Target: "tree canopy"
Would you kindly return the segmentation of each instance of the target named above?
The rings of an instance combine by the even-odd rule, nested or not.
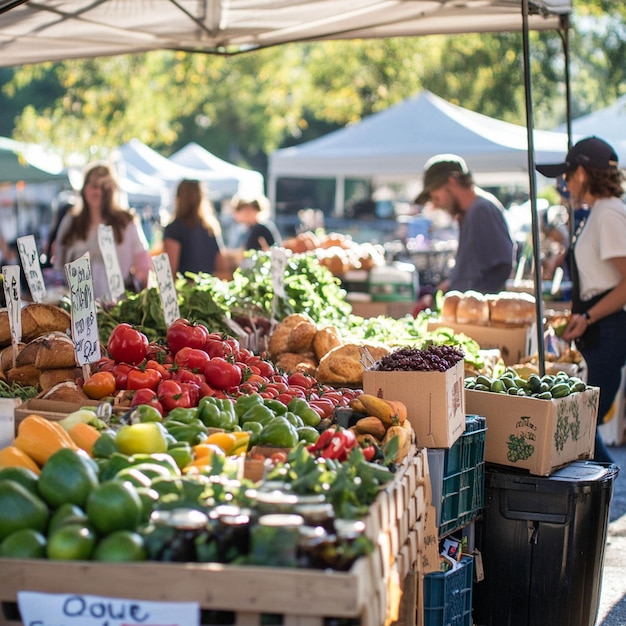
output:
[[[0,69],[0,135],[41,143],[89,158],[105,158],[110,150],[135,137],[167,155],[193,140],[226,160],[264,170],[268,154],[278,148],[306,141],[384,109],[426,88],[455,104],[513,123],[525,124],[525,103],[521,33],[505,33],[292,44],[230,57],[164,51]],[[626,5],[616,0],[575,1],[571,39],[571,71],[574,115],[579,115],[607,105],[626,92]],[[531,33],[533,103],[536,127],[551,128],[565,120],[563,48],[557,32]]]

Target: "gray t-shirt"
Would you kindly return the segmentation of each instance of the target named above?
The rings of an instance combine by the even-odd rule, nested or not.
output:
[[[473,290],[483,293],[496,293],[504,289],[506,281],[511,276],[514,254],[514,247],[502,210],[487,197],[479,196],[459,220],[459,238],[455,266],[450,277],[450,290],[468,291]]]

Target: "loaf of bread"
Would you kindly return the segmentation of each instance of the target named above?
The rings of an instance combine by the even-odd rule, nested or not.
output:
[[[69,313],[63,309],[53,305],[38,303],[33,303],[26,306],[21,310],[22,336],[22,340],[26,343],[40,336],[56,331],[69,334],[71,323],[71,317]],[[0,347],[4,347],[11,344],[11,336],[8,312],[6,308],[0,310]]]
[[[446,293],[443,298],[441,317],[442,322],[449,323],[457,323],[457,311],[458,305],[463,296],[462,292],[455,290],[453,290]]]
[[[304,354],[289,352],[282,352],[276,359],[275,364],[278,369],[287,373],[291,373],[297,371],[310,374],[315,375],[317,367],[317,360],[313,353],[304,353]]]
[[[312,345],[314,353],[318,361],[334,348],[342,344],[342,340],[340,336],[339,332],[335,326],[327,326],[317,330],[313,339]]]
[[[5,372],[8,384],[17,384],[24,387],[28,386],[37,387],[39,384],[39,379],[41,371],[31,364],[13,367]]]
[[[501,326],[522,326],[531,325],[536,319],[535,297],[529,294],[513,292],[501,292],[488,298],[491,324]]]
[[[83,390],[73,381],[65,381],[57,384],[52,387],[40,395],[42,399],[56,400],[81,404],[89,399]]]
[[[475,291],[465,291],[457,304],[456,313],[456,320],[458,324],[487,325],[489,322],[490,310],[489,303],[484,295]]]
[[[38,383],[42,392],[45,392],[52,388],[57,384],[68,381],[75,382],[78,378],[82,376],[82,371],[80,367],[73,366],[75,367],[66,367],[53,369],[43,370],[40,373]]]
[[[288,316],[277,325],[270,336],[268,344],[268,352],[273,359],[283,352],[305,352],[310,350],[313,337],[315,333],[315,325],[312,319],[308,316],[304,314],[293,314]]]
[[[377,361],[390,352],[387,347],[379,345],[347,343],[334,348],[320,359],[317,371],[317,378],[320,383],[336,385],[336,386],[347,385],[351,386],[362,385],[364,367],[361,361],[361,349],[364,348],[368,350],[373,360]]]

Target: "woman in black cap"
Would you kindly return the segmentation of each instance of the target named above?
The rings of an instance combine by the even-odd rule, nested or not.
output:
[[[590,137],[577,142],[567,154],[565,162],[559,164],[537,165],[536,169],[546,177],[557,177],[563,175],[573,200],[579,204],[584,202],[590,207],[589,216],[580,223],[572,243],[572,277],[573,281],[572,314],[563,336],[566,341],[575,341],[587,364],[589,384],[600,388],[598,424],[602,424],[615,399],[621,383],[622,369],[626,363],[626,205],[622,199],[624,192],[622,185],[624,179],[618,165],[618,159],[614,149],[606,142],[596,137]],[[596,433],[595,461],[614,462],[600,435]]]

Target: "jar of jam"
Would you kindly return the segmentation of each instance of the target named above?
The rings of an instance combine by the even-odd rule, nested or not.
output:
[[[250,548],[250,511],[234,505],[221,505],[214,508],[210,513],[213,530],[212,534],[217,546],[216,561],[224,563],[231,563],[248,555]]]
[[[310,526],[304,525],[300,527],[298,549],[298,561],[299,567],[308,568],[321,569],[334,568],[337,559],[336,542],[336,536],[328,534],[322,526]]]
[[[300,503],[295,506],[294,512],[302,516],[304,520],[305,525],[315,527],[321,527],[329,534],[335,534],[334,519],[334,510],[332,504],[324,502],[318,502],[316,503]]]
[[[299,528],[303,525],[304,520],[301,516],[292,514],[275,513],[261,516],[256,524],[252,526],[250,538],[250,555],[253,563],[277,567],[298,567],[298,559]]]
[[[152,547],[150,551],[150,558],[157,560],[172,562],[192,562],[197,561],[196,543],[208,534],[208,517],[202,512],[195,509],[182,508],[167,510],[158,510],[153,512],[150,519],[150,526],[147,536],[147,543]]]

